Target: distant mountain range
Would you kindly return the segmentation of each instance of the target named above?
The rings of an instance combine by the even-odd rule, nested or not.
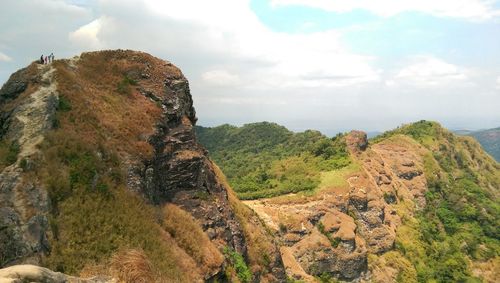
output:
[[[464,135],[471,136],[477,139],[482,146],[485,150],[487,152],[496,160],[500,163],[500,127],[496,128],[476,131],[464,130],[457,130],[453,132],[459,135]]]

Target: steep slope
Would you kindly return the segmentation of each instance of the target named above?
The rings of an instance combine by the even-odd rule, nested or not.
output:
[[[487,152],[500,163],[500,128],[491,129],[471,132],[466,134],[477,139],[486,152]]]
[[[430,280],[441,282],[453,282],[471,280],[494,282],[499,275],[499,210],[500,166],[486,154],[474,139],[457,137],[433,122],[421,121],[386,133],[368,142],[364,133],[355,131],[340,137],[350,154],[351,165],[321,173],[321,183],[314,190],[276,197],[247,201],[248,205],[253,208],[280,239],[282,257],[289,277],[306,281],[327,280],[331,278],[379,282],[426,282]],[[210,153],[216,161],[233,156],[242,156],[239,150],[241,144],[234,153],[230,147],[214,147]],[[253,138],[245,150],[254,152],[253,160],[259,158],[259,149],[255,148],[263,142],[258,138],[266,135],[251,133]],[[224,128],[215,128],[218,132],[215,139],[222,144],[232,140],[239,141],[238,137],[224,135]]]
[[[196,118],[188,83],[182,72],[170,63],[140,52],[119,50],[85,53],[69,60],[58,60],[50,65],[33,64],[13,75],[0,91],[2,132],[1,160],[4,167],[0,177],[0,220],[0,266],[27,263],[41,264],[57,271],[84,276],[103,275],[131,282],[196,282],[215,279],[281,281],[284,275],[279,254],[273,238],[252,212],[246,210],[232,194],[221,174],[207,156],[204,148],[197,143],[193,128]]]

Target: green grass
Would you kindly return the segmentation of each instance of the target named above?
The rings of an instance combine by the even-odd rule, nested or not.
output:
[[[235,271],[237,276],[240,281],[240,282],[245,283],[251,282],[253,276],[250,270],[246,264],[244,259],[242,255],[228,247],[225,247],[223,252],[230,264],[231,269]]]
[[[352,163],[347,166],[343,168],[335,170],[329,171],[324,171],[320,173],[321,175],[320,179],[321,181],[318,187],[318,190],[328,189],[329,188],[336,187],[336,188],[348,186],[347,177],[351,174],[357,172],[361,170],[361,166],[357,163]]]

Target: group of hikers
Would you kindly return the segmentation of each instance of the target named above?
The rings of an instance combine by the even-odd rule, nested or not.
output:
[[[40,64],[48,64],[53,62],[54,58],[54,56],[52,52],[50,55],[44,57],[44,55],[41,55],[40,60]]]

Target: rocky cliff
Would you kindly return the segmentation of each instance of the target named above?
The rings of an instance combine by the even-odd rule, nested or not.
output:
[[[0,239],[0,266],[27,263],[47,266],[53,269],[75,275],[104,275],[123,279],[133,269],[154,281],[183,282],[238,278],[243,281],[284,281],[284,275],[280,255],[272,237],[252,212],[246,210],[231,193],[221,174],[207,156],[206,150],[197,143],[193,128],[196,118],[188,82],[179,69],[170,63],[141,52],[117,50],[86,53],[68,60],[58,60],[50,65],[33,64],[13,74],[0,91],[2,142],[2,171],[0,175]],[[141,256],[132,258],[132,266],[124,269],[117,263],[110,269],[105,266],[129,257],[135,249]],[[237,263],[242,258],[244,267],[249,266],[250,279]],[[265,262],[257,254],[265,255]]]

